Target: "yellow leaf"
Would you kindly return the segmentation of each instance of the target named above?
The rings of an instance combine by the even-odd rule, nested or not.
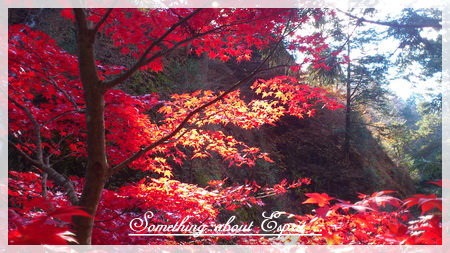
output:
[[[161,107],[158,111],[158,112],[166,114],[168,114],[172,112],[172,108],[169,106],[165,106]]]
[[[281,91],[277,91],[275,94],[275,97],[278,98],[282,98],[284,95]]]
[[[163,174],[164,176],[169,178],[172,177],[172,172],[168,170],[165,170]]]

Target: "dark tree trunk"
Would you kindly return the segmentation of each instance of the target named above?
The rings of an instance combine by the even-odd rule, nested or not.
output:
[[[343,149],[345,157],[348,159],[349,157],[350,146],[351,132],[351,78],[351,65],[349,60],[347,67],[347,71],[346,90],[346,101],[345,122],[345,136]],[[350,41],[348,41],[347,48],[347,55],[350,56]]]
[[[88,162],[86,170],[85,183],[79,204],[83,209],[89,213],[92,217],[77,216],[74,220],[76,238],[79,244],[91,244],[91,239],[94,219],[100,199],[102,191],[105,185],[108,165],[107,163],[105,145],[105,141],[104,112],[104,105],[103,94],[93,91],[92,94],[86,94],[87,107],[87,111],[86,115],[87,119],[87,130],[88,134],[87,143]]]
[[[104,108],[104,95],[106,90],[114,87],[128,78],[136,72],[141,66],[149,63],[148,59],[146,59],[148,52],[176,28],[198,13],[202,9],[197,9],[170,27],[165,34],[149,46],[145,53],[141,57],[131,68],[115,79],[108,81],[100,81],[95,60],[94,44],[96,33],[102,21],[98,22],[95,27],[86,18],[85,10],[81,9],[74,9],[75,18],[78,30],[78,57],[81,82],[84,90],[84,96],[86,104],[87,140],[87,164],[85,176],[85,184],[79,202],[79,206],[90,214],[92,217],[78,216],[73,217],[73,223],[76,241],[80,244],[91,244],[92,231],[97,208],[101,198],[101,194],[106,182],[111,175],[155,147],[161,145],[181,131],[193,116],[207,107],[222,99],[238,87],[252,79],[262,68],[267,61],[273,54],[281,41],[280,39],[273,50],[252,73],[230,87],[223,93],[212,100],[198,107],[189,113],[179,125],[171,132],[132,155],[114,167],[110,168],[107,161],[106,150]],[[177,48],[179,46],[174,46],[172,50]],[[102,20],[106,18],[106,13]]]
[[[105,91],[104,84],[99,80],[97,69],[95,62],[95,54],[94,49],[95,33],[90,27],[85,15],[84,10],[79,9],[75,9],[75,15],[77,20],[78,32],[79,67],[81,80],[84,91],[84,96],[86,103],[87,141],[87,166],[85,176],[85,183],[81,197],[78,205],[91,215],[91,217],[77,216],[74,217],[74,228],[77,241],[80,244],[90,244],[91,241],[94,219],[101,196],[106,180],[108,166],[106,154],[105,135],[104,108],[104,95]]]

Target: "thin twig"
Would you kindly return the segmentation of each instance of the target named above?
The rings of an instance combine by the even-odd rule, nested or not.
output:
[[[54,169],[53,168],[42,163],[32,158],[18,147],[12,141],[8,140],[8,143],[23,157],[27,160],[33,165],[48,174],[52,180],[54,180],[57,184],[61,186],[65,189],[67,196],[69,200],[72,204],[77,205],[78,203],[78,197],[71,181],[62,175]]]
[[[129,77],[148,61],[147,59],[146,61],[147,56],[153,48],[159,44],[179,26],[200,12],[201,9],[196,9],[190,14],[171,26],[163,35],[156,40],[151,43],[144,52],[136,63],[127,71],[118,77],[110,81],[105,81],[104,84],[107,89],[111,88],[117,85],[125,80]]]
[[[403,24],[399,23],[396,21],[384,22],[386,21],[378,21],[368,20],[363,17],[358,17],[348,12],[338,9],[336,9],[340,12],[354,19],[356,19],[360,22],[364,22],[369,23],[385,26],[393,27],[398,28],[424,28],[428,27],[438,29],[438,30],[442,29],[442,25],[441,25],[439,20],[435,19],[430,19],[425,21],[425,23],[417,23]]]
[[[102,18],[96,25],[93,30],[94,30],[95,33],[97,33],[102,25],[106,20],[111,13],[113,9],[114,8],[109,8],[108,10]]]
[[[33,129],[35,136],[36,153],[37,159],[42,165],[43,163],[43,152],[41,134],[40,125],[35,118],[29,109],[24,106],[18,102],[12,97],[8,95],[8,99],[15,105],[25,113],[31,122],[33,126]]]
[[[52,118],[41,124],[41,126],[44,126],[50,123],[51,122],[56,120],[64,116],[77,113],[81,113],[85,111],[83,110],[73,110],[71,111],[67,111],[56,116]]]

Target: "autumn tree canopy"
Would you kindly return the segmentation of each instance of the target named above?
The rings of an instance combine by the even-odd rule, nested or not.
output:
[[[245,129],[257,129],[264,125],[275,125],[283,117],[289,115],[300,118],[313,117],[320,110],[334,110],[344,107],[324,89],[308,86],[305,77],[279,76],[268,79],[257,78],[258,74],[278,66],[269,66],[268,62],[278,47],[285,47],[302,53],[302,62],[293,66],[279,66],[290,69],[290,73],[302,72],[308,65],[314,68],[330,68],[324,62],[324,51],[328,49],[325,39],[318,33],[299,35],[298,30],[332,12],[319,9],[73,9],[61,10],[61,15],[72,22],[76,29],[77,54],[72,55],[60,48],[55,40],[43,32],[26,25],[10,25],[9,30],[9,84],[8,88],[10,145],[30,166],[28,173],[11,171],[10,189],[11,205],[10,244],[63,244],[74,239],[78,244],[145,243],[143,239],[127,237],[127,222],[144,210],[159,210],[156,220],[167,223],[190,214],[195,222],[203,222],[210,225],[218,223],[217,217],[220,210],[233,210],[244,205],[262,205],[261,196],[281,194],[310,182],[306,179],[284,181],[277,185],[262,187],[251,183],[241,186],[223,187],[223,181],[211,182],[208,189],[173,180],[172,167],[189,159],[207,159],[215,154],[231,167],[254,166],[259,159],[271,162],[270,154],[245,143],[213,126],[233,126]],[[133,75],[141,71],[159,72],[164,70],[164,57],[181,48],[187,49],[190,55],[205,56],[218,61],[234,61],[238,63],[251,60],[262,50],[266,50],[259,63],[247,76],[221,91],[199,90],[191,93],[173,94],[165,101],[154,93],[137,96],[128,94],[121,89]],[[147,176],[136,182],[131,182],[116,189],[105,189],[105,184],[124,167],[158,176]],[[134,62],[112,62],[97,57],[97,43],[100,37],[107,40],[115,51],[132,58]],[[330,205],[331,198],[326,194],[312,193],[304,203],[317,204],[333,213],[334,223],[340,219],[338,209],[347,209],[353,205]],[[362,197],[363,201],[355,206],[366,206],[375,213],[360,218],[379,219],[385,214],[367,201],[376,197],[395,206],[402,215],[405,210],[400,209],[400,200],[388,198],[382,194]],[[85,166],[76,169],[85,175],[81,178],[68,175],[58,167],[68,159],[80,159]],[[423,212],[440,207],[436,196],[418,197],[409,201],[408,207],[434,201]],[[248,85],[255,94],[250,99],[241,93],[239,88]],[[338,240],[342,236],[330,235],[328,239],[338,243],[346,243],[352,240]],[[313,226],[314,221],[303,218],[297,218]],[[118,232],[107,232],[110,226],[117,227]],[[41,227],[47,227],[46,232],[36,236]],[[323,219],[328,212],[316,210]],[[403,229],[397,236],[407,236]],[[73,239],[68,233],[68,229],[75,234]],[[168,243],[162,239],[158,239],[157,243]],[[430,223],[434,230],[436,224]]]

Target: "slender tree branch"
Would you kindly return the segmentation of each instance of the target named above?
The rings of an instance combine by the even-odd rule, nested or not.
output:
[[[175,142],[179,140],[186,134],[192,130],[193,129],[185,129],[181,134],[174,139],[173,140],[164,142],[164,144],[174,143]]]
[[[53,148],[57,149],[61,148],[62,143],[71,136],[74,134],[70,133],[66,135],[61,137],[56,144],[55,142],[54,144],[53,140],[49,139],[49,143]],[[49,159],[54,155],[51,153],[46,157]],[[50,164],[49,160],[47,163],[48,164]],[[52,163],[54,164],[57,162]],[[62,159],[61,157],[60,159]]]
[[[358,20],[353,29],[351,33],[348,35],[346,40],[340,47],[337,51],[342,51],[344,48],[349,42],[351,38],[356,30],[356,28],[362,23]]]
[[[100,28],[107,19],[109,15],[110,15],[113,10],[113,8],[109,8],[105,14],[104,14],[102,18],[96,25],[93,30],[95,34],[96,33],[98,32]]]
[[[71,157],[76,154],[79,154],[79,152],[71,152],[61,157],[57,160],[54,160],[51,165],[52,166],[53,166],[58,163],[64,160],[65,160],[65,158]]]
[[[195,34],[195,30],[186,22],[185,22],[181,25],[183,26],[193,35]],[[173,10],[175,9],[169,8],[170,12],[179,18],[179,20],[182,20],[183,18],[184,17],[180,15]]]
[[[210,34],[218,32],[225,28],[238,25],[256,21],[256,20],[260,20],[265,19],[272,16],[272,15],[268,16],[265,16],[257,19],[247,20],[227,24],[219,26],[213,29],[200,33],[198,33],[190,37],[176,43],[171,43],[173,44],[170,48],[157,52],[152,57],[146,58],[152,48],[159,43],[165,39],[161,37],[156,40],[153,40],[153,42],[150,46],[150,50],[148,48],[136,63],[129,69],[123,73],[118,77],[114,79],[104,82],[106,89],[112,88],[117,85],[124,81],[137,71],[140,67],[150,63],[152,61],[175,50],[180,46],[197,38]],[[181,26],[186,20],[188,16],[183,20],[181,20],[174,25]]]
[[[56,116],[52,118],[41,124],[41,126],[44,126],[51,122],[60,118],[64,116],[76,113],[81,113],[85,111],[83,110],[74,110],[70,111],[67,111]]]
[[[8,142],[19,154],[33,165],[40,168],[42,165],[41,163],[34,159],[18,147],[17,147],[15,143],[9,140],[8,141]]]
[[[63,89],[58,85],[57,84],[53,79],[50,79],[49,82],[50,83],[59,91],[67,98],[77,111],[78,109],[79,111],[79,107],[78,105],[75,101],[73,97],[70,95]]]
[[[74,187],[71,181],[63,176],[51,167],[48,161],[44,161],[44,157],[43,153],[41,133],[40,130],[41,126],[34,117],[29,109],[22,105],[9,95],[8,99],[15,105],[25,113],[30,120],[33,126],[35,137],[36,149],[35,153],[36,153],[37,160],[33,159],[14,144],[13,142],[9,141],[10,144],[17,150],[19,154],[30,162],[35,166],[41,169],[47,173],[50,178],[54,180],[57,184],[61,186],[66,190],[67,196],[70,202],[75,205],[78,203],[78,198],[75,191]]]
[[[49,75],[49,74],[46,70],[42,71],[37,69],[30,66],[27,66],[25,67],[35,72],[43,74],[46,78],[43,80],[52,85],[67,98],[74,107],[74,108],[78,109],[78,105],[75,101],[73,97],[70,95],[63,89],[52,79],[57,77],[57,75],[53,76]],[[21,62],[14,59],[10,59],[8,60],[14,61],[19,64],[23,64]],[[45,62],[44,58],[43,60],[39,55],[35,55],[43,62]],[[29,51],[32,51],[32,49],[28,48],[22,48]],[[33,53],[35,53],[34,50]]]
[[[37,158],[38,161],[43,164],[44,163],[43,158],[43,152],[41,134],[40,127],[41,127],[29,109],[22,105],[13,98],[10,96],[8,96],[8,99],[15,105],[25,113],[31,122],[33,126],[33,130],[35,135],[36,154]]]
[[[282,41],[286,35],[284,32],[281,37],[276,44],[273,49],[257,67],[247,76],[234,84],[229,88],[221,94],[214,99],[198,107],[189,113],[181,122],[177,127],[168,134],[154,142],[148,146],[143,148],[126,159],[120,163],[110,169],[109,176],[113,175],[125,167],[132,162],[138,159],[142,156],[147,152],[156,147],[165,144],[171,138],[184,128],[184,127],[189,121],[192,117],[204,109],[208,107],[222,99],[241,85],[247,82],[259,73],[268,60],[272,57],[279,45]]]
[[[47,193],[47,180],[48,174],[46,173],[42,173],[42,180],[41,184],[42,192],[42,197],[45,199],[47,199],[48,194]]]
[[[442,25],[441,25],[439,20],[435,19],[430,19],[426,20],[425,19],[423,23],[417,23],[403,24],[396,21],[388,21],[390,22],[380,21],[368,20],[363,17],[358,17],[348,12],[338,9],[337,10],[350,17],[354,19],[356,19],[360,22],[364,22],[369,23],[385,26],[393,27],[398,28],[424,28],[428,27],[438,29],[438,30],[442,29]]]
[[[126,80],[127,79],[142,66],[146,64],[146,62],[150,62],[149,61],[145,59],[152,49],[160,43],[178,27],[194,16],[199,13],[201,9],[197,9],[192,12],[192,13],[185,17],[181,19],[176,23],[171,26],[163,35],[156,40],[154,40],[144,52],[136,63],[128,70],[122,74],[118,77],[110,81],[108,81],[104,83],[106,87],[108,89],[113,87]]]
[[[201,33],[195,35],[191,37],[184,40],[180,41],[172,46],[172,47],[168,49],[157,53],[151,57],[147,59],[146,63],[143,65],[147,64],[155,59],[167,54],[174,50],[179,46],[193,40],[193,39],[213,33],[217,32],[222,29],[228,27],[237,25],[250,22],[249,20],[245,20],[240,22],[232,23],[224,25],[217,27],[214,29]],[[281,37],[283,38],[288,34],[290,34],[301,26],[301,24],[299,24],[288,32],[288,28],[284,31],[284,35]],[[268,17],[262,17],[264,18],[260,18],[260,19],[264,19]],[[288,23],[287,28],[290,22],[290,21],[289,19]]]
[[[69,200],[72,204],[77,205],[78,201],[78,197],[71,181],[49,166],[47,166],[43,163],[32,158],[26,153],[19,148],[16,144],[9,140],[8,139],[8,143],[23,157],[27,160],[33,165],[48,174],[49,177],[53,180],[59,185],[63,187],[66,191],[67,196]]]
[[[33,153],[36,151],[33,149],[28,145],[23,142],[19,142],[15,144],[21,145],[20,146],[25,148],[32,153]],[[13,136],[10,132],[8,135],[9,136]],[[19,138],[11,137],[13,139],[17,139]]]
[[[352,93],[350,95],[351,98],[354,96],[359,87],[362,83],[362,79],[363,77],[361,76],[357,84],[353,89]]]

